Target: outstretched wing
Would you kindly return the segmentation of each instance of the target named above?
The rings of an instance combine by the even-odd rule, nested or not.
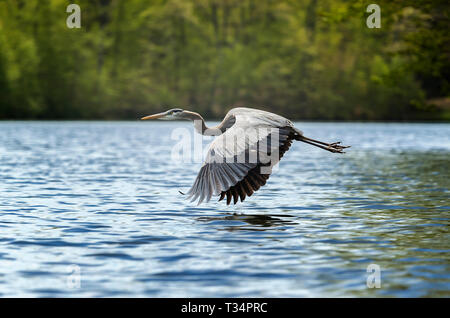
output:
[[[187,192],[188,196],[192,201],[199,200],[198,205],[205,200],[209,201],[213,195],[220,195],[219,201],[227,197],[227,204],[230,204],[232,197],[235,205],[240,197],[242,202],[246,197],[251,195],[265,184],[270,175],[272,168],[289,148],[292,140],[298,132],[294,130],[291,122],[284,118],[270,113],[245,109],[245,111],[234,114],[236,118],[235,124],[224,133],[216,138],[210,145],[206,159],[198,174],[192,188]]]

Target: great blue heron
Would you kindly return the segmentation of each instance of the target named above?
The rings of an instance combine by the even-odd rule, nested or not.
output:
[[[235,205],[240,198],[242,203],[246,197],[251,195],[265,184],[271,173],[271,169],[281,158],[291,145],[293,139],[304,142],[334,153],[343,153],[343,149],[350,146],[340,146],[340,142],[326,143],[303,136],[303,132],[294,127],[291,121],[281,116],[265,111],[249,108],[234,108],[229,111],[221,123],[213,128],[208,128],[202,116],[195,112],[175,108],[164,112],[143,117],[142,120],[155,119],[176,120],[181,119],[192,120],[197,132],[203,135],[217,135],[218,137],[210,144],[205,161],[198,174],[194,183],[186,195],[194,201],[199,199],[198,204],[205,200],[209,201],[213,195],[220,196],[219,201],[226,197],[228,206],[233,201]]]

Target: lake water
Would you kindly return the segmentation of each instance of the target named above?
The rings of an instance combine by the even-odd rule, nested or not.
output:
[[[193,130],[189,122],[0,122],[0,296],[50,297],[318,297],[386,296],[395,297],[450,296],[450,124],[295,123],[307,136],[324,141],[340,141],[352,146],[344,155],[330,153],[300,142],[294,143],[267,184],[242,204],[228,207],[215,199],[199,206],[189,202],[178,191],[187,191],[201,165],[197,162],[180,163],[172,159],[171,152],[177,142],[171,133],[178,127],[188,128],[193,138]],[[369,275],[369,282],[380,281],[380,288],[369,288],[366,283]]]

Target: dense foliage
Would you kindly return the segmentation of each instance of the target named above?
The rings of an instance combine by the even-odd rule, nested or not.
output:
[[[263,108],[297,119],[362,120],[449,119],[449,13],[447,1],[435,0],[401,1],[383,0],[376,2],[381,8],[381,28],[368,29],[366,7],[373,1],[317,0],[104,0],[90,1],[86,0],[0,0],[0,118],[79,119],[101,118],[128,119],[175,106],[199,111],[207,117],[218,118],[234,105]],[[81,6],[81,29],[68,29],[66,7],[73,2]]]

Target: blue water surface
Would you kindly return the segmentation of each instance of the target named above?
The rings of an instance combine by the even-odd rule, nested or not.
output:
[[[326,141],[341,141],[352,146],[344,155],[330,153],[299,142],[294,143],[266,185],[242,204],[228,207],[215,199],[199,206],[185,200],[180,191],[187,191],[202,164],[194,158],[180,160],[177,154],[180,145],[198,153],[191,124],[184,122],[0,122],[0,296],[47,297],[244,297],[401,297],[450,297],[450,124],[295,123],[307,136]],[[367,281],[377,273],[367,271],[370,263],[380,267],[380,288],[368,288]]]

